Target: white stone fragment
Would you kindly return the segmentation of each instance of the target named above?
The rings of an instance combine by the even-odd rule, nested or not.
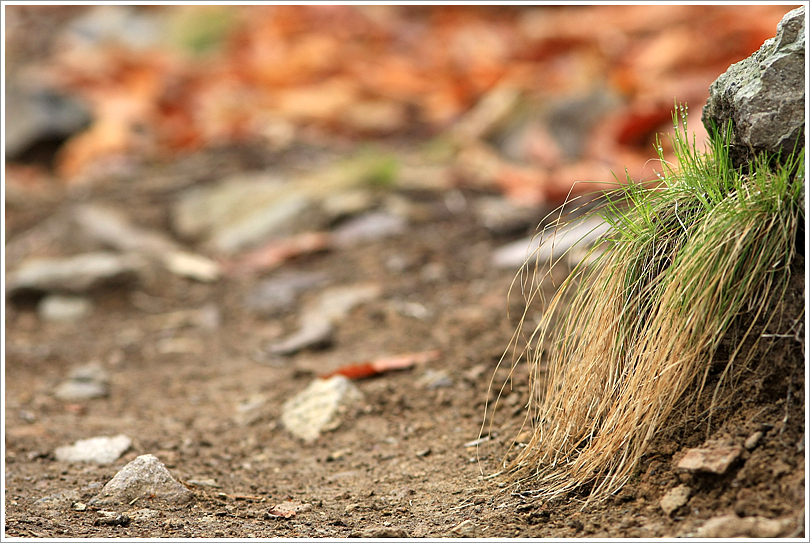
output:
[[[88,462],[100,464],[110,464],[119,458],[131,445],[131,439],[125,435],[122,434],[114,437],[97,437],[76,441],[73,445],[58,447],[55,452],[56,459],[61,461],[74,462]]]
[[[68,296],[53,294],[43,298],[38,305],[37,311],[41,318],[48,321],[57,321],[66,322],[78,320],[92,312],[93,306],[92,302],[87,298],[76,296]]]
[[[332,430],[338,427],[343,420],[339,417],[351,405],[362,399],[362,394],[350,380],[340,375],[336,375],[328,379],[316,379],[304,390],[284,404],[281,419],[282,424],[295,436],[307,442],[311,442],[318,438],[322,432]]]

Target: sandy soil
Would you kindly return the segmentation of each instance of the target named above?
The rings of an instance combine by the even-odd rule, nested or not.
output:
[[[307,256],[259,277],[227,278],[206,285],[164,273],[149,281],[93,291],[94,313],[78,323],[45,322],[36,315],[36,299],[18,299],[7,305],[5,359],[5,535],[23,537],[651,537],[691,535],[710,518],[728,514],[788,520],[779,535],[804,536],[805,473],[803,344],[792,337],[774,339],[758,359],[757,369],[741,381],[739,400],[726,416],[718,415],[707,437],[705,425],[674,424],[654,445],[633,479],[615,498],[582,509],[584,494],[548,503],[532,499],[531,484],[513,488],[494,474],[523,424],[528,388],[525,363],[519,364],[501,400],[490,440],[479,448],[465,445],[479,437],[492,376],[499,385],[509,372],[496,366],[515,329],[522,304],[519,292],[510,297],[511,318],[507,316],[507,296],[514,271],[493,269],[490,251],[526,232],[497,237],[480,224],[469,207],[450,211],[441,192],[404,193],[426,212],[404,235]],[[339,325],[331,346],[282,358],[268,355],[265,346],[297,328],[297,311],[270,320],[254,315],[242,301],[260,279],[299,270],[325,271],[333,286],[369,282],[381,286],[382,296],[353,310]],[[282,404],[319,376],[342,365],[402,353],[440,349],[439,360],[357,381],[364,398],[344,415],[342,425],[308,445],[295,438],[279,422]],[[139,182],[118,181],[8,212],[8,240],[79,202],[103,203],[125,211],[140,225],[169,231],[168,207],[179,191],[205,177],[181,176],[175,168],[161,182],[153,171],[138,173]],[[147,452],[157,456],[175,477],[193,489],[193,502],[175,508],[146,500],[116,509],[132,518],[126,525],[99,525],[97,510],[74,511],[70,502],[41,506],[36,500],[74,490],[85,503],[126,463]],[[699,447],[709,438],[741,445],[757,430],[764,434],[724,475],[684,473],[674,467],[688,447]],[[72,464],[55,460],[54,448],[85,438],[123,433],[134,439],[131,449],[111,465]],[[78,403],[60,402],[52,393],[73,367],[98,360],[112,375],[110,396]],[[169,327],[160,317],[175,311],[214,306],[222,319],[213,329],[193,325]],[[687,504],[667,516],[658,505],[665,492],[683,483],[693,490]],[[798,263],[786,314],[801,314],[804,306],[803,262]],[[39,252],[67,256],[93,248],[68,235],[59,246],[44,244]],[[308,504],[288,519],[267,514],[276,504]],[[451,377],[448,387],[429,385],[439,370]],[[319,286],[301,295],[299,307],[316,296]],[[251,401],[259,406],[245,413],[239,407]],[[482,194],[464,191],[469,203]],[[215,486],[188,483],[213,479]]]

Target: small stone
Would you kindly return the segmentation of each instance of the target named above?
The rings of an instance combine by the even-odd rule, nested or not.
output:
[[[671,515],[681,507],[687,503],[691,493],[691,488],[685,485],[680,485],[668,491],[662,498],[659,505],[666,515]]]
[[[337,228],[333,233],[333,239],[338,246],[348,246],[396,235],[403,233],[407,225],[405,219],[400,216],[383,212],[371,212],[351,220]]]
[[[204,256],[183,251],[166,252],[162,256],[162,260],[167,270],[177,275],[202,282],[211,282],[217,280],[223,274],[220,265],[216,262]]]
[[[305,312],[301,318],[301,325],[298,331],[287,337],[283,340],[270,345],[269,349],[273,354],[286,356],[294,354],[304,349],[328,346],[331,341],[334,330],[334,325],[329,319],[320,314],[309,312]]]
[[[748,437],[744,443],[744,447],[749,451],[755,449],[763,435],[764,432],[758,431],[752,434]]]
[[[772,538],[786,535],[785,532],[793,526],[794,521],[788,518],[779,520],[762,517],[747,517],[741,518],[733,514],[713,518],[705,522],[697,531],[697,537],[710,538],[734,538],[738,537],[751,538]]]
[[[307,442],[311,442],[318,438],[322,432],[332,430],[338,427],[341,423],[340,413],[362,398],[362,394],[350,380],[340,375],[336,375],[328,379],[316,379],[304,390],[284,404],[281,419],[282,424],[295,436]]]
[[[109,374],[97,363],[94,362],[75,368],[71,373],[68,379],[59,385],[56,389],[54,393],[57,398],[64,401],[79,401],[108,396],[109,390],[108,386],[109,378]]]
[[[307,198],[295,192],[295,185],[286,183],[267,172],[258,172],[251,174],[240,174],[213,185],[202,188],[196,187],[183,194],[172,210],[173,227],[181,236],[191,239],[207,238],[207,243],[215,250],[230,253],[255,245],[275,234],[281,233],[290,221],[308,206]]]
[[[76,441],[73,445],[60,447],[56,449],[55,454],[57,460],[69,462],[87,462],[101,464],[110,464],[119,458],[131,445],[131,439],[124,435],[120,435],[113,437],[98,437]]]
[[[509,199],[502,197],[482,197],[476,201],[474,207],[478,220],[491,232],[501,235],[524,231],[536,225],[539,221],[539,208],[531,206],[518,206]]]
[[[724,446],[722,447],[689,449],[684,457],[678,463],[676,467],[690,471],[703,471],[718,474],[724,474],[733,462],[737,460],[742,453],[742,447],[736,446]]]
[[[478,532],[478,528],[472,519],[467,519],[456,526],[450,530],[450,533],[463,538],[473,538],[477,537]]]
[[[75,321],[91,313],[93,308],[92,302],[87,298],[75,296],[67,296],[55,294],[43,298],[40,302],[37,309],[38,313],[43,320],[52,321]]]
[[[611,230],[610,225],[598,217],[562,226],[558,229],[547,227],[544,231],[537,235],[512,242],[493,251],[492,260],[493,265],[500,268],[518,268],[523,265],[537,263],[544,265],[557,260],[574,248],[581,249],[572,254],[579,256],[598,241],[600,237],[608,235]]]
[[[372,196],[369,190],[354,189],[326,196],[322,203],[323,210],[332,221],[354,215],[367,209],[372,206]]]
[[[299,330],[281,341],[268,346],[273,354],[290,355],[303,349],[323,345],[329,342],[336,323],[347,315],[354,307],[379,296],[381,292],[380,286],[375,284],[361,284],[351,286],[337,287],[324,291],[315,303],[306,307],[301,317],[301,325]]]
[[[121,254],[102,252],[94,252],[67,258],[40,258],[28,260],[7,276],[7,289],[10,296],[23,291],[56,291],[78,293],[83,293],[104,284],[119,283],[136,279],[146,266],[144,258],[136,254]]]
[[[72,509],[79,512],[84,511],[87,509],[87,504],[82,502],[74,502],[72,505]]]
[[[327,455],[325,460],[328,462],[331,462],[339,460],[345,457],[346,455],[351,453],[351,449],[341,449],[336,451],[332,452]]]
[[[328,277],[325,273],[313,272],[299,272],[282,274],[261,282],[245,297],[244,304],[250,310],[263,316],[275,317],[292,308],[300,292],[328,283]]]
[[[105,511],[101,510],[97,512],[99,516],[94,522],[94,526],[128,526],[131,520],[129,516],[123,513],[111,511]]]
[[[129,515],[132,520],[139,521],[143,521],[153,519],[159,515],[159,511],[154,510],[150,509],[138,509],[130,512],[129,511]]]
[[[428,369],[416,382],[417,386],[430,390],[440,388],[451,387],[453,384],[453,380],[446,370],[436,370]]]
[[[154,455],[146,454],[137,457],[118,472],[88,504],[93,507],[106,506],[116,504],[131,504],[137,501],[152,503],[162,502],[170,504],[181,504],[186,503],[192,499],[191,491],[172,477],[168,470]]]
[[[150,230],[134,225],[124,213],[119,210],[90,204],[76,206],[73,210],[73,219],[87,236],[106,246],[111,247],[122,252],[136,252],[156,255],[178,251],[182,248],[162,232],[157,230]]]

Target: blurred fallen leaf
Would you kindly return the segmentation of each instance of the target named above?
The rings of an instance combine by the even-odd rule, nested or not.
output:
[[[323,380],[336,375],[342,375],[350,379],[362,379],[383,373],[389,371],[409,368],[415,365],[437,360],[442,353],[438,350],[432,350],[405,354],[393,357],[382,358],[367,362],[345,365],[329,373],[320,376]]]
[[[254,273],[260,271],[268,271],[274,269],[289,260],[307,254],[327,249],[331,244],[331,235],[324,232],[304,232],[290,237],[274,240],[255,250],[250,252],[235,260],[222,262],[222,267],[228,274],[237,276]]]

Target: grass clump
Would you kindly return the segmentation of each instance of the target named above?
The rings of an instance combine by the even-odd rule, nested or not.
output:
[[[605,197],[606,204],[597,211],[611,226],[611,231],[566,278],[549,302],[529,342],[534,347],[530,359],[532,394],[528,409],[535,428],[530,441],[510,465],[515,482],[540,483],[539,496],[548,499],[576,490],[590,490],[589,500],[603,498],[619,490],[629,479],[649,444],[672,415],[706,419],[706,412],[698,413],[696,400],[705,390],[712,371],[711,412],[731,399],[736,378],[751,360],[736,348],[721,360],[714,359],[723,339],[745,314],[747,323],[735,345],[752,338],[752,327],[769,319],[768,304],[784,295],[796,249],[797,230],[803,222],[804,150],[771,169],[764,158],[754,163],[747,174],[732,169],[728,156],[728,136],[713,140],[707,153],[699,153],[687,135],[687,110],[681,107],[681,127],[674,114],[675,134],[671,138],[678,166],[666,163],[660,144],[657,151],[663,167],[654,186],[629,181]],[[548,372],[541,376],[541,358]]]

